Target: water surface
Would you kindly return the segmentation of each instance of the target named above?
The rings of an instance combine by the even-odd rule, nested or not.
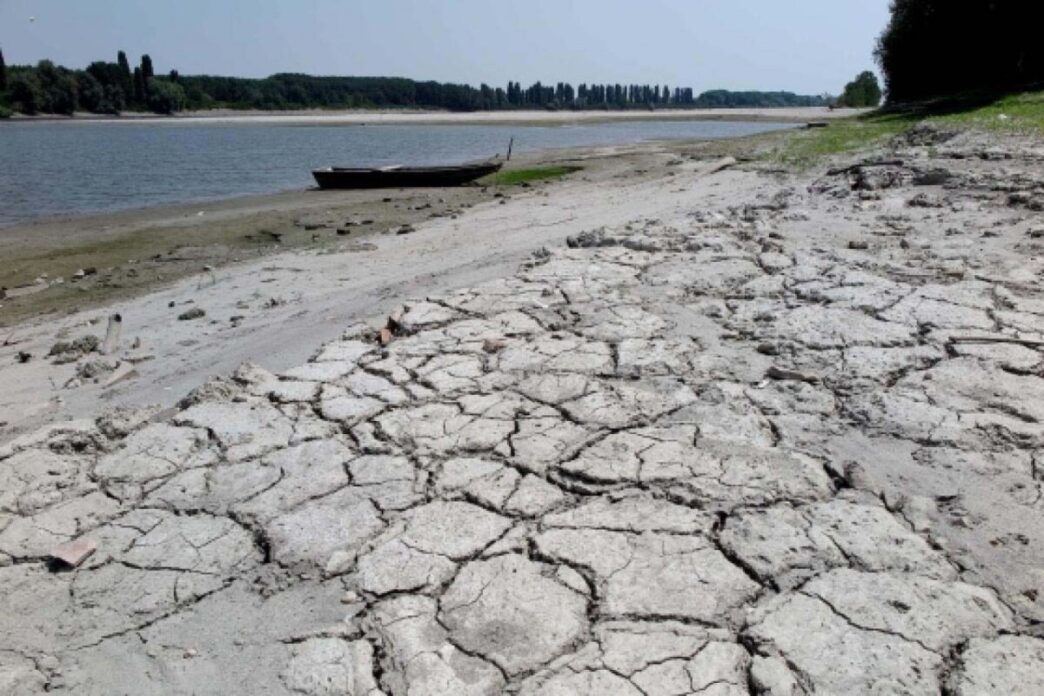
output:
[[[0,123],[0,227],[60,215],[105,212],[156,205],[211,200],[314,186],[309,170],[324,166],[459,163],[505,152],[509,138],[514,136],[516,153],[568,147],[626,144],[662,139],[716,139],[744,136],[791,126],[781,123],[671,120],[603,123],[562,126],[475,125],[402,125],[302,126],[246,124],[208,125],[164,121],[148,123],[76,122]]]

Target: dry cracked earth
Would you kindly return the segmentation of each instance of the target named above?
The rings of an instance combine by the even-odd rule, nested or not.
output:
[[[880,156],[895,161],[778,180],[759,173],[758,191],[744,204],[583,234],[565,249],[543,252],[513,278],[407,304],[389,319],[392,339],[382,346],[371,327],[356,326],[297,368],[276,376],[252,365],[200,387],[177,412],[119,412],[49,428],[0,449],[0,690],[5,693],[526,694],[742,695],[853,694],[1044,694],[1044,366],[1042,145],[920,130]],[[50,558],[56,548],[75,539],[98,548],[73,570]]]

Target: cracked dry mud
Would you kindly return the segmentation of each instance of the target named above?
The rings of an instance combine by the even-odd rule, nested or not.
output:
[[[1027,232],[1042,221],[1024,202],[1042,199],[1044,150],[1034,141],[985,146],[973,136],[961,136],[933,148],[897,145],[906,165],[776,180],[763,175],[755,198],[665,221],[638,220],[618,229],[590,233],[529,263],[515,277],[406,304],[394,317],[396,336],[386,347],[373,342],[373,328],[353,327],[304,365],[277,376],[252,366],[204,386],[177,413],[122,412],[52,427],[0,449],[0,690],[5,693],[528,694],[772,694],[1044,694],[1044,429],[1042,248]],[[46,562],[54,546],[80,537],[94,540],[98,550],[73,571]],[[944,185],[914,186],[925,170]]]

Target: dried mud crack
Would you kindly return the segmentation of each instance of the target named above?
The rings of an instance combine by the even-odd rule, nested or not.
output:
[[[0,446],[0,682],[6,693],[527,694],[743,695],[856,694],[1044,694],[1044,360],[1044,240],[1028,235],[1042,220],[1025,202],[1044,195],[1041,143],[964,134],[930,148],[898,142],[880,160],[780,179],[742,170],[749,197],[581,235],[533,260],[512,277],[405,303],[389,321],[390,341],[375,341],[377,326],[352,326],[305,364],[276,375],[250,364],[197,390],[173,413],[122,411],[48,428]],[[57,546],[85,537],[98,548],[73,570],[47,562]]]

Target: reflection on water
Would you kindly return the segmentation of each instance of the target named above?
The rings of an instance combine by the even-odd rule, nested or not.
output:
[[[311,187],[310,169],[328,165],[351,166],[452,163],[485,158],[505,152],[509,138],[515,136],[515,152],[529,152],[554,148],[632,143],[656,139],[707,139],[737,137],[788,127],[784,124],[710,121],[637,121],[552,127],[496,125],[285,126],[279,125],[209,125],[158,123],[133,124],[96,122],[0,124],[0,226],[56,215],[98,212]]]

